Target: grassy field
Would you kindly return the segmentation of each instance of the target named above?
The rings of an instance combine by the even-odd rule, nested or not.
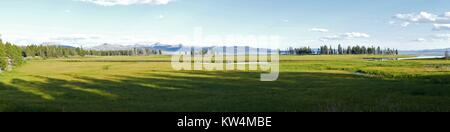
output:
[[[328,112],[341,111],[450,111],[450,60],[415,60],[393,61],[368,61],[363,59],[380,56],[281,56],[280,78],[274,82],[259,82],[260,73],[254,72],[229,72],[173,71],[171,65],[169,56],[155,56],[153,57],[93,57],[64,59],[32,60],[10,72],[0,74],[0,111],[62,111],[66,112],[77,111],[148,111],[187,112],[287,112],[310,111]]]

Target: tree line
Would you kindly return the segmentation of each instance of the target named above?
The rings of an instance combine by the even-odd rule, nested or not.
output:
[[[354,55],[363,54],[384,55],[398,55],[399,53],[398,49],[387,48],[382,49],[382,48],[378,46],[378,47],[371,46],[371,47],[362,46],[356,45],[358,46],[353,46],[343,47],[339,44],[337,48],[333,48],[332,46],[326,46],[328,45],[320,46],[321,47],[314,51],[312,48],[308,47],[294,48],[291,47],[286,50],[285,54],[292,55],[310,55],[314,54],[321,55]]]
[[[88,50],[87,53],[88,55],[93,56],[144,56],[157,55],[161,55],[163,54],[161,50],[155,50],[147,48],[132,48],[134,49],[126,50],[110,50],[104,51],[92,50]]]
[[[36,56],[44,58],[58,58],[63,57],[80,56],[84,57],[85,56],[140,56],[157,55],[161,55],[163,51],[159,50],[155,50],[146,48],[135,48],[128,50],[101,50],[103,51],[97,50],[85,50],[82,48],[74,47],[52,46],[34,45],[31,45],[23,47],[23,57],[36,57]]]
[[[0,70],[5,70],[7,67],[12,66],[17,66],[23,64],[22,49],[21,47],[14,45],[8,42],[4,43],[0,38]]]
[[[135,48],[128,50],[114,50],[106,51],[90,50],[86,50],[82,48],[75,47],[59,46],[30,45],[26,46],[19,46],[12,44],[8,42],[3,42],[0,38],[0,70],[5,70],[11,66],[18,66],[24,63],[24,58],[31,57],[52,58],[57,58],[79,56],[83,57],[86,56],[142,56],[159,55],[163,54],[161,50],[155,50],[147,48]]]
[[[30,46],[26,46],[22,47],[22,56],[25,57],[33,57],[52,58],[68,57],[72,56],[83,56],[87,55],[88,51],[84,50],[81,48],[66,47],[60,46],[53,46],[35,45],[28,45]]]

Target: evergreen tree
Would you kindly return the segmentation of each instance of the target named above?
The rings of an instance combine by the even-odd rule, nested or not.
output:
[[[347,54],[351,54],[352,49],[351,48],[349,45],[347,49]]]
[[[445,54],[445,59],[450,59],[449,52],[447,48]]]
[[[339,43],[338,48],[339,49],[335,49],[331,46],[323,45],[325,46],[320,46],[318,53],[319,54],[330,54],[334,55],[339,54],[377,54],[382,55],[380,54],[391,55],[397,55],[399,54],[397,49],[393,49],[389,48],[383,50],[382,51],[380,47],[376,48],[372,46],[373,47],[359,46],[360,45],[352,46],[348,46],[348,48],[346,49],[342,48],[342,47]],[[295,52],[304,51],[301,49],[299,49]]]
[[[378,46],[377,49],[376,54],[382,54],[381,48]]]
[[[22,64],[23,63],[22,52],[21,48],[17,46],[10,44],[12,43],[6,42],[5,46],[6,52],[6,56],[8,60],[10,59],[12,63],[12,65],[13,65],[17,66]]]
[[[6,69],[8,65],[6,53],[6,49],[4,44],[3,43],[1,39],[0,40],[0,70],[4,70]]]

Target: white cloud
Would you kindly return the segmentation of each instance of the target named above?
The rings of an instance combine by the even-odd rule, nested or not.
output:
[[[161,14],[157,16],[156,19],[160,19],[160,20],[165,18],[165,15]]]
[[[151,5],[165,5],[172,1],[173,0],[77,0],[80,1],[85,2],[92,3],[104,6],[110,6],[123,5],[121,6],[134,5],[142,4]]]
[[[439,30],[437,31],[442,30],[450,30],[450,24],[434,24],[434,30]]]
[[[396,23],[395,21],[389,21],[388,23],[392,25]]]
[[[427,40],[424,38],[418,38],[413,41],[419,42],[423,42]]]
[[[413,23],[450,23],[450,12],[446,12],[441,15],[437,15],[423,11],[419,13],[415,13],[399,14],[395,15],[395,18],[405,21]]]
[[[338,35],[326,36],[319,39],[319,40],[324,41],[342,40],[351,39],[366,38],[370,38],[370,35],[366,33],[354,32],[349,32],[351,33],[346,33]]]
[[[341,37],[337,35],[332,35],[334,36],[326,36],[319,39],[321,41],[329,41],[338,40],[342,40],[342,37]]]
[[[433,39],[438,40],[445,40],[450,41],[450,34],[437,34],[433,36]]]
[[[342,35],[343,37],[348,38],[368,38],[371,36],[365,33],[353,32],[350,33],[346,33]]]
[[[434,30],[450,30],[450,12],[446,12],[441,15],[439,15],[423,11],[418,13],[414,13],[398,14],[393,17],[403,22],[400,26],[405,27],[409,26],[411,24],[433,24],[434,26]]]
[[[450,34],[433,34],[435,35],[430,35],[424,38],[418,38],[411,41],[415,42],[441,42],[450,41]]]
[[[410,22],[405,22],[401,24],[402,27],[406,27],[410,25]]]
[[[49,38],[54,41],[71,42],[85,41],[92,40],[97,40],[103,37],[103,36],[98,35],[84,34],[74,34],[70,35],[65,35]]]
[[[308,31],[317,32],[325,32],[323,33],[328,32],[330,31],[328,29],[320,28],[313,28]]]
[[[395,18],[405,21],[416,23],[428,23],[432,22],[433,23],[437,21],[439,17],[437,15],[422,11],[423,12],[417,13],[399,14],[396,15]]]
[[[445,12],[443,16],[448,17],[450,17],[450,12]]]

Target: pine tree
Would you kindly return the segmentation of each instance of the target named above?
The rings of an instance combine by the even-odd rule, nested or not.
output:
[[[347,54],[351,54],[352,49],[351,48],[349,45],[347,49]]]
[[[8,42],[7,41],[5,45],[7,60],[11,59],[12,65],[17,66],[22,64],[23,63],[22,50],[21,48],[12,44]]]
[[[382,54],[381,48],[378,46],[377,49],[376,54],[380,54],[378,55]]]
[[[445,53],[445,59],[450,59],[448,48]]]
[[[0,71],[3,70],[5,70],[6,69],[8,65],[6,53],[5,49],[6,49],[4,44],[3,43],[1,39],[0,40]]]

